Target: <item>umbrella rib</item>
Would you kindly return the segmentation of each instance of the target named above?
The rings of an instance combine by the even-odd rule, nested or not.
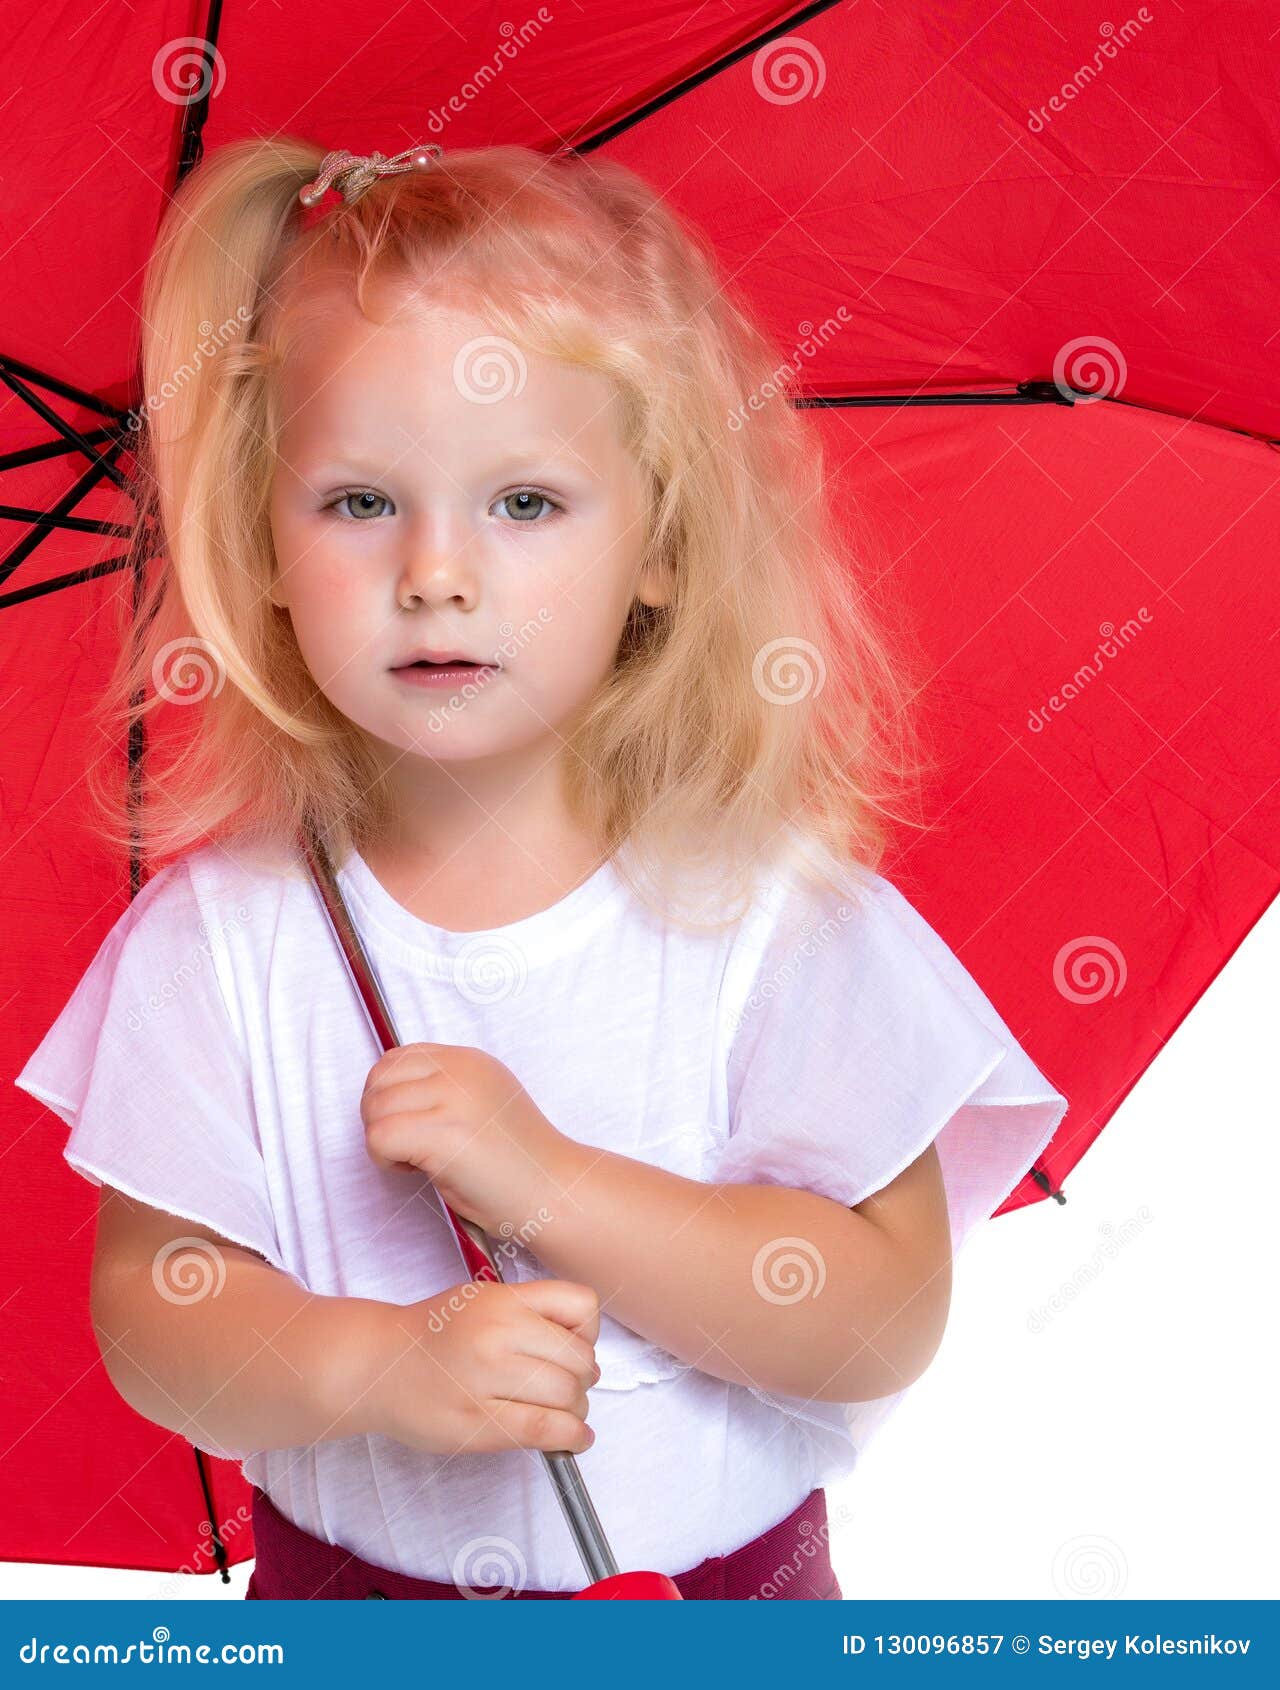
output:
[[[128,492],[128,485],[115,467],[114,458],[124,449],[125,440],[118,436],[101,456],[85,446],[90,463],[72,486],[49,511],[39,513],[40,519],[30,530],[0,561],[0,584],[5,583],[18,567],[49,535],[58,529],[60,523],[101,479],[108,474]]]
[[[840,0],[816,0],[744,43],[730,50],[699,70],[690,74],[581,143],[570,143],[562,150],[572,153],[584,153],[596,149],[750,55],[759,51],[762,46],[794,29],[837,4]]]

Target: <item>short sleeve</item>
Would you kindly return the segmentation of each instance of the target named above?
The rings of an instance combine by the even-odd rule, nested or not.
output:
[[[1048,1145],[1067,1109],[1067,1099],[1042,1075],[953,950],[888,879],[859,870],[846,876],[841,890],[817,887],[785,868],[774,877],[754,914],[756,939],[747,941],[751,965],[723,1012],[726,1017],[728,1131],[703,1176],[715,1182],[775,1183],[814,1191],[849,1207],[863,1203],[935,1143],[945,1188],[954,1256],[974,1229],[1002,1204]],[[847,1433],[857,1424],[868,1424],[896,1398],[849,1405],[781,1398],[756,1391],[766,1401]]]
[[[1044,1149],[1065,1112],[1067,1100],[1041,1075],[961,961],[890,881],[875,875],[865,885],[851,882],[839,893],[789,880],[776,898],[770,930],[731,1034],[727,1081],[731,1126],[710,1178],[800,1186],[854,1207],[895,1178],[935,1140],[946,1180],[954,1246],[1006,1198]]]
[[[185,860],[179,858],[149,879],[106,935],[64,1007],[14,1082],[71,1126],[63,1154],[70,1165],[96,1186],[106,1183],[151,1206],[205,1225],[283,1267],[257,1134],[247,1054],[229,1016],[217,971],[227,965],[217,924],[204,921]]]

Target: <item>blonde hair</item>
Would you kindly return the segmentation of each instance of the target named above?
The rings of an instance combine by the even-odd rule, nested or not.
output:
[[[163,550],[170,566],[149,571],[136,600],[119,575],[120,658],[97,712],[102,733],[117,744],[170,702],[174,742],[161,769],[149,748],[146,803],[127,803],[105,769],[90,773],[108,841],[161,859],[210,839],[294,852],[303,819],[312,818],[339,864],[393,823],[390,799],[370,747],[308,674],[287,616],[267,598],[276,567],[267,510],[280,420],[278,375],[297,334],[311,331],[335,278],[368,316],[367,289],[381,283],[471,306],[513,343],[602,373],[620,396],[626,443],[644,473],[650,508],[644,555],[669,572],[671,600],[659,609],[634,601],[612,670],[565,743],[567,789],[577,817],[643,899],[669,912],[677,872],[701,861],[724,863],[730,900],[744,900],[759,862],[779,855],[793,827],[820,846],[802,872],[847,883],[876,870],[902,809],[920,770],[920,742],[905,661],[876,621],[834,526],[820,437],[809,414],[778,392],[779,356],[718,274],[711,245],[633,172],[614,160],[547,156],[516,145],[446,152],[428,171],[378,179],[361,197],[303,228],[297,190],[316,175],[323,151],[288,136],[237,142],[214,152],[182,181],[167,211],[145,277],[135,559]]]

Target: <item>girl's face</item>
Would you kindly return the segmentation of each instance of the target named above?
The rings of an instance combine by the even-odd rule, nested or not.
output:
[[[666,602],[658,581],[639,577],[645,514],[641,473],[619,438],[612,390],[602,376],[518,349],[474,317],[445,309],[413,310],[386,324],[369,323],[350,299],[335,296],[334,316],[296,346],[282,373],[283,423],[269,514],[278,569],[269,597],[289,613],[302,656],[322,693],[349,719],[387,747],[454,765],[521,754],[545,760],[610,672],[632,601]],[[416,685],[395,670],[423,650],[460,655],[492,667],[446,685]]]

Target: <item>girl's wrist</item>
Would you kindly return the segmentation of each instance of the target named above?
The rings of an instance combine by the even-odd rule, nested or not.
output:
[[[397,1316],[403,1311],[396,1305],[359,1297],[337,1297],[324,1300],[332,1304],[314,1374],[319,1409],[331,1429],[324,1435],[332,1440],[382,1432],[380,1386],[397,1356],[411,1340]]]
[[[494,1186],[486,1211],[482,1213],[478,1204],[471,1214],[495,1245],[512,1238],[525,1244],[563,1208],[564,1194],[576,1178],[577,1158],[585,1148],[562,1133],[541,1116],[537,1133],[526,1130],[510,1157],[500,1182]]]
[[[537,1145],[532,1171],[511,1208],[491,1231],[495,1241],[513,1238],[531,1248],[536,1235],[565,1211],[567,1192],[571,1191],[580,1170],[586,1147],[561,1132],[548,1122],[546,1131]]]

